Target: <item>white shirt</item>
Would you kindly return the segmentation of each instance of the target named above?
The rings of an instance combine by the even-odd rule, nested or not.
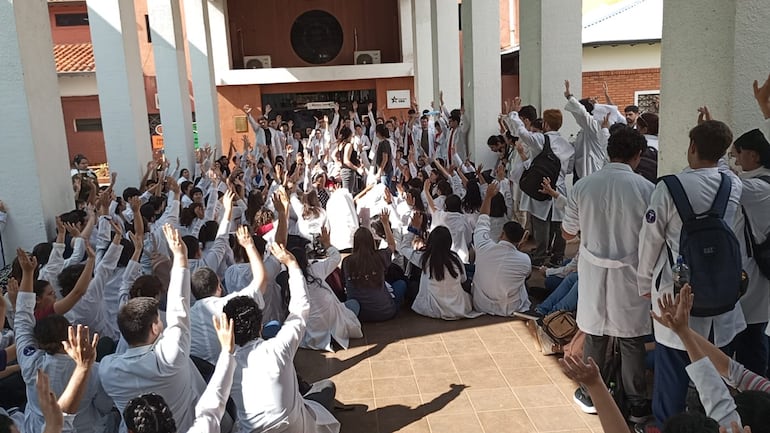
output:
[[[276,336],[266,341],[259,338],[237,348],[235,354],[237,365],[231,395],[238,409],[238,426],[242,432],[265,431],[292,433],[339,433],[340,423],[319,403],[305,399],[300,395],[293,360],[303,334],[310,308],[307,296],[304,277],[301,271],[293,268],[289,270],[289,284],[291,295],[289,307],[289,315]]]
[[[342,250],[353,247],[353,235],[358,227],[358,218],[351,194],[345,188],[340,188],[330,194],[327,204],[326,209],[330,232],[331,243],[338,249]]]
[[[682,222],[667,187],[660,181],[653,192],[640,234],[640,241],[638,273],[640,295],[651,295],[653,311],[660,314],[657,304],[658,299],[665,293],[673,294],[673,284],[671,268],[666,247],[670,248],[673,259],[679,256],[679,244]],[[695,213],[702,213],[710,209],[721,181],[720,171],[715,167],[698,169],[688,168],[676,175],[682,184]],[[690,327],[699,334],[707,338],[713,332],[714,344],[719,347],[729,344],[746,326],[742,310],[737,306],[732,311],[713,317],[690,317]],[[741,180],[729,172],[732,179],[732,188],[724,220],[734,228],[740,213],[737,212],[742,190]],[[670,329],[653,322],[656,341],[668,347],[684,351],[684,346],[678,337]],[[661,279],[659,287],[655,287],[657,278]]]
[[[556,131],[550,131],[546,133],[549,137],[551,150],[561,161],[561,168],[555,189],[562,195],[566,194],[566,188],[565,177],[572,171],[572,162],[576,149]],[[562,221],[563,215],[563,210],[553,206],[553,200],[539,201],[533,199],[526,194],[522,194],[520,206],[520,211],[528,211],[534,216],[543,221],[548,220],[548,216],[553,210],[552,221]],[[514,111],[510,115],[511,120],[517,128],[516,133],[527,146],[530,159],[534,159],[543,149],[545,141],[545,134],[529,132],[519,118],[518,113]]]
[[[479,216],[473,237],[476,254],[476,271],[474,276],[473,295],[473,301],[474,309],[489,314],[501,316],[512,316],[514,312],[529,310],[530,305],[525,282],[531,271],[531,261],[528,255],[518,250],[514,245],[507,241],[496,241],[490,238],[490,219],[488,215],[483,214]]]
[[[633,172],[629,165],[621,163],[609,163],[601,169],[576,183],[569,198],[566,213],[562,225],[565,232],[572,234],[580,234],[580,248],[577,319],[580,329],[587,334],[602,336],[636,337],[650,334],[650,301],[639,295],[639,288],[636,283],[639,245],[639,233],[654,185],[641,176]]]
[[[153,344],[129,348],[124,354],[105,356],[99,366],[99,376],[106,392],[113,400],[121,414],[130,400],[139,395],[149,392],[154,392],[162,396],[168,404],[175,419],[178,431],[186,431],[190,429],[195,419],[194,408],[206,386],[205,382],[189,357],[190,349],[190,273],[188,269],[174,267],[171,272],[171,278],[167,294],[167,307],[166,314],[167,326]]]
[[[600,122],[596,120],[574,96],[570,96],[564,109],[572,114],[581,129],[578,133],[574,143],[575,153],[574,170],[576,174],[581,179],[601,169],[609,160],[606,149],[609,132],[606,128],[601,128]]]
[[[473,234],[473,229],[465,215],[458,212],[447,212],[438,208],[434,213],[431,226],[434,228],[442,225],[448,228],[452,236],[452,244],[451,249],[459,256],[461,261],[466,264],[470,262],[469,251],[469,245],[472,240]]]

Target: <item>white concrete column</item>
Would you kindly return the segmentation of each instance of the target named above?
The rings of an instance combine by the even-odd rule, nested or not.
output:
[[[439,92],[443,90],[445,103],[448,109],[460,108],[461,100],[459,30],[458,4],[456,0],[430,0],[431,18],[433,76],[433,98],[438,108],[439,100]]]
[[[428,109],[433,98],[433,69],[431,17],[431,13],[430,2],[425,0],[412,0],[412,10],[413,22],[412,31],[414,43],[413,49],[414,63],[414,70],[415,94],[420,110]]]
[[[152,157],[145,92],[139,49],[135,9],[133,3],[119,0],[87,0],[89,23],[96,65],[96,74],[101,116],[108,162],[111,171],[119,173],[115,191],[119,194],[128,186],[138,187],[147,163]]]
[[[186,34],[188,39],[195,105],[197,130],[200,147],[208,143],[213,146],[220,144],[221,138],[219,119],[218,98],[215,82],[212,43],[210,35],[209,6],[209,0],[185,0],[184,5],[186,28]]]
[[[485,167],[493,167],[497,157],[491,152],[486,144],[488,137],[499,132],[497,119],[501,109],[501,89],[499,27],[499,7],[489,7],[487,0],[464,0],[462,8],[463,36],[463,86],[465,113],[471,124],[468,140],[469,152],[472,160],[477,163],[483,163]]]
[[[156,71],[165,153],[170,162],[180,157],[181,167],[192,168],[194,163],[191,105],[183,34],[181,10],[179,0],[148,0],[149,18]]]
[[[767,43],[770,38],[770,11],[765,0],[705,0],[696,8],[688,8],[676,1],[664,1],[663,35],[661,59],[660,149],[659,174],[676,173],[687,165],[686,153],[689,145],[688,131],[696,124],[698,106],[707,105],[715,119],[726,122],[731,128],[735,138],[747,131],[758,127],[762,117],[753,96],[752,84],[754,80],[764,81],[770,71],[770,47]],[[719,29],[719,31],[695,32],[691,29]]]
[[[553,108],[562,109],[564,116],[563,126],[561,132],[565,138],[579,131],[574,118],[563,110],[566,101],[564,97],[564,80],[570,80],[572,93],[580,99],[582,91],[582,0],[521,0],[519,4],[520,42],[520,91],[523,104],[530,104],[536,107],[539,113],[546,109]]]
[[[210,45],[212,49],[210,53],[213,60],[214,69],[217,76],[222,71],[226,71],[231,69],[231,51],[229,29],[227,15],[227,2],[224,0],[208,0],[207,8],[208,8],[209,31],[210,35]]]
[[[69,172],[67,145],[54,60],[47,1],[6,0],[0,2],[0,101],[0,128],[3,132],[0,148],[4,163],[0,172],[0,199],[6,203],[9,216],[2,238],[5,259],[9,264],[16,254],[15,249],[19,246],[29,251],[37,243],[47,241],[53,230],[55,216],[73,209],[74,199]]]
[[[414,63],[414,48],[413,27],[412,0],[399,0],[399,18],[401,41],[401,51],[402,57],[401,62],[406,63]]]

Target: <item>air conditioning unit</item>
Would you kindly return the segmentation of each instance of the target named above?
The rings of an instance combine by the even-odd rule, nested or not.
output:
[[[160,109],[159,97],[158,93],[155,93],[154,95],[155,109]]]
[[[354,51],[354,63],[358,65],[359,64],[381,64],[381,54],[380,50],[370,50],[366,51]]]
[[[245,69],[256,69],[271,68],[271,56],[267,55],[260,55],[256,56],[244,56],[243,61]]]

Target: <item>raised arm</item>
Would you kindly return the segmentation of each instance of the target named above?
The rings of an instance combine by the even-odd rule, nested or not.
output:
[[[88,387],[88,379],[96,358],[96,349],[99,339],[98,334],[94,334],[93,339],[90,338],[89,328],[78,324],[76,327],[70,326],[68,329],[68,340],[63,342],[64,351],[75,361],[75,368],[70,378],[67,386],[58,399],[62,412],[69,414],[74,414],[78,412],[80,403]]]
[[[265,343],[274,350],[282,355],[283,359],[290,362],[296,352],[304,332],[307,319],[309,315],[310,306],[307,296],[305,278],[293,255],[281,245],[274,242],[271,246],[272,255],[287,267],[289,275],[290,302],[288,307],[289,315],[276,336]]]
[[[249,261],[252,274],[252,282],[245,288],[238,292],[238,296],[248,296],[256,298],[259,297],[259,292],[264,293],[266,289],[266,280],[264,263],[261,255],[257,250],[250,232],[247,226],[240,226],[237,231],[237,238],[239,243],[246,251]]]
[[[156,342],[156,352],[158,356],[159,363],[174,370],[187,367],[191,341],[190,336],[190,274],[188,266],[187,249],[177,229],[169,224],[163,226],[163,231],[168,245],[173,255],[173,265],[167,295],[166,319],[167,325],[162,334]]]
[[[88,257],[85,266],[73,288],[68,295],[61,299],[57,300],[54,304],[53,309],[56,314],[62,315],[71,310],[80,299],[84,296],[87,291],[92,279],[92,275],[95,264],[95,253],[91,247],[87,246],[86,252],[87,250]]]
[[[436,208],[435,204],[430,191],[430,187],[431,183],[429,179],[426,179],[423,186],[423,192],[425,193],[427,204],[429,208],[431,213],[435,213],[437,209]]]

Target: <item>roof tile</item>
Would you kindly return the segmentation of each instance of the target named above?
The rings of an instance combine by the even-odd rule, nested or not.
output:
[[[91,43],[77,43],[73,44],[58,44],[54,45],[54,51],[57,73],[91,72],[95,72],[95,65],[93,53],[93,48]]]

